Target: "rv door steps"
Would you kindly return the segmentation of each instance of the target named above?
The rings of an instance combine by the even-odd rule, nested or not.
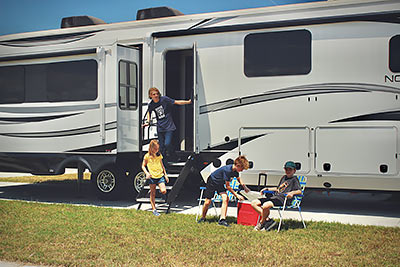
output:
[[[193,171],[195,162],[195,155],[188,156],[186,162],[176,162],[170,163],[170,162],[166,165],[167,173],[169,178],[169,182],[166,186],[167,192],[166,197],[163,197],[158,188],[156,192],[156,203],[167,203],[168,205],[167,214],[169,212],[171,205],[176,199],[180,191],[183,186],[185,181],[189,175]],[[139,203],[138,210],[141,208],[142,203],[150,203],[150,186],[146,184],[137,196],[135,201]]]

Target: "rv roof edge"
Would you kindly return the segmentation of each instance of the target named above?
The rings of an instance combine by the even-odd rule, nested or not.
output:
[[[93,25],[106,24],[104,21],[98,18],[90,16],[84,15],[82,16],[78,16],[64,17],[61,22],[61,28],[67,28],[76,27]]]
[[[157,18],[175,16],[185,15],[183,13],[173,8],[167,7],[163,6],[165,7],[156,7],[138,10],[137,13],[136,20],[141,20]]]

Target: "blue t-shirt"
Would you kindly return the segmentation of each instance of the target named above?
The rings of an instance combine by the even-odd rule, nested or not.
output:
[[[211,174],[208,179],[211,179],[211,181],[213,184],[214,185],[222,185],[226,183],[224,182],[230,182],[230,180],[234,177],[238,177],[239,175],[240,174],[236,171],[232,171],[232,169],[233,165],[231,164],[219,168],[212,173]]]
[[[172,119],[172,107],[175,101],[175,100],[167,96],[161,96],[159,101],[156,104],[153,100],[149,103],[148,110],[149,114],[150,112],[155,111],[157,119],[157,131],[160,132],[175,131],[176,127]]]

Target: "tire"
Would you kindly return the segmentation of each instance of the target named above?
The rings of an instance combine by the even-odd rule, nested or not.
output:
[[[119,171],[117,167],[113,166],[106,166],[92,174],[91,180],[95,191],[97,195],[100,199],[109,200],[121,199],[124,195],[124,188],[126,188],[126,178],[121,171]]]
[[[146,174],[142,171],[136,174],[132,180],[133,186],[135,192],[138,193],[142,190],[146,182]]]

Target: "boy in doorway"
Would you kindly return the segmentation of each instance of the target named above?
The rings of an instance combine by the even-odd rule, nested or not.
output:
[[[286,195],[289,200],[295,195],[301,194],[301,187],[298,178],[294,175],[296,171],[296,166],[293,161],[289,161],[285,163],[284,167],[286,175],[281,178],[279,183],[277,187],[269,188],[265,188],[260,191],[261,195],[264,195],[263,191],[275,191],[272,195],[265,196],[256,200],[253,200],[251,204],[254,210],[260,215],[260,219],[254,229],[258,231],[263,230],[269,231],[276,223],[275,221],[269,218],[270,209],[275,206],[282,206]]]
[[[202,213],[202,217],[198,220],[198,224],[206,221],[206,215],[210,204],[215,192],[221,195],[222,199],[221,214],[218,224],[224,226],[229,227],[229,225],[226,221],[227,210],[228,206],[228,198],[226,190],[230,191],[237,199],[241,200],[245,199],[241,195],[237,194],[230,186],[230,182],[233,177],[237,177],[238,182],[241,184],[246,192],[250,191],[247,187],[241,180],[238,173],[249,168],[249,163],[245,156],[240,156],[235,159],[234,164],[232,164],[221,167],[213,172],[208,178],[204,194],[205,200],[203,207]]]
[[[172,142],[173,132],[177,129],[172,118],[172,105],[187,105],[192,103],[191,99],[187,100],[176,100],[172,99],[167,96],[161,96],[160,91],[155,87],[151,87],[148,92],[151,101],[148,106],[147,119],[148,123],[150,121],[150,114],[154,110],[157,118],[157,132],[158,138],[160,145],[160,149],[161,153],[166,157],[173,156],[174,152],[172,148]],[[147,122],[142,126],[148,126]]]

